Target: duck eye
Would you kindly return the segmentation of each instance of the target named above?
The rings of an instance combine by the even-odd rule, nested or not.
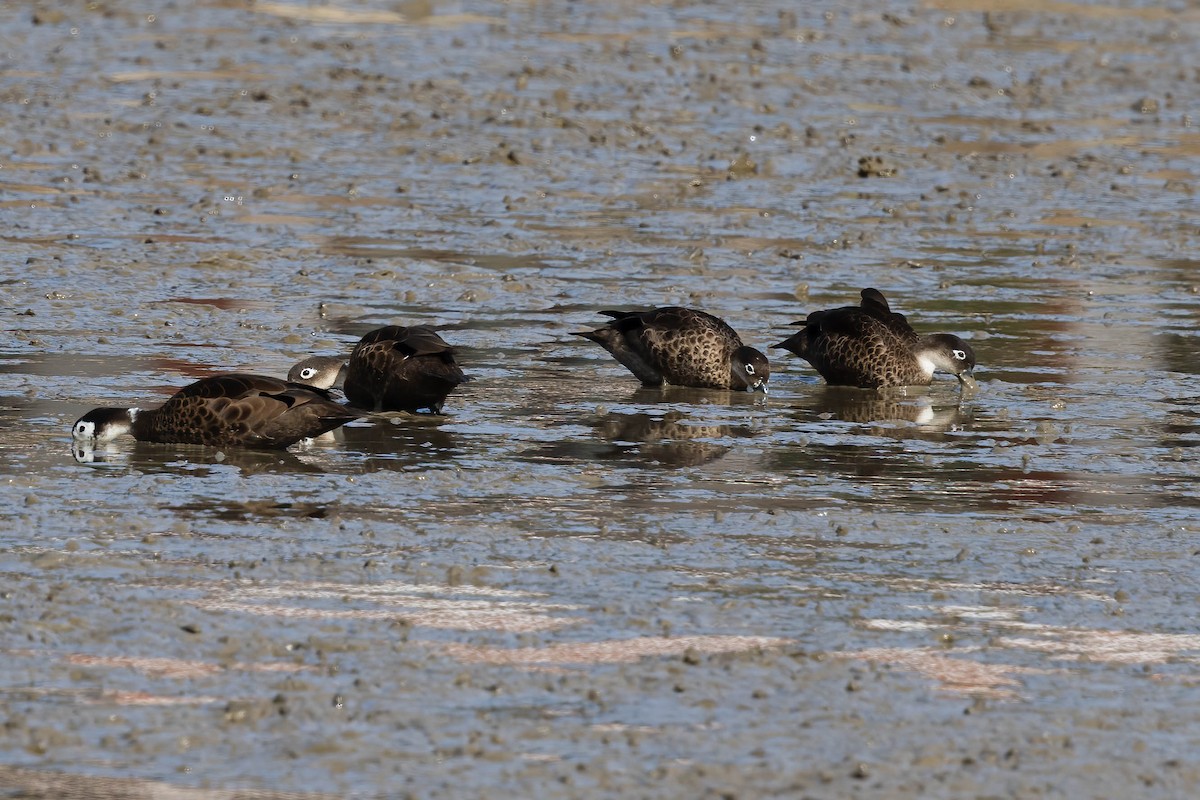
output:
[[[300,374],[301,378],[306,379],[312,378],[316,372],[315,368],[308,367],[301,370]]]
[[[952,351],[952,352],[955,359],[960,360],[966,360],[966,355],[965,351],[956,349]]]
[[[752,365],[748,364],[745,366],[745,370],[748,375],[755,375],[755,369]]]

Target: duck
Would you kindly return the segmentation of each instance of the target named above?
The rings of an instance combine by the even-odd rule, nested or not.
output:
[[[75,447],[93,448],[105,445],[121,435],[130,435],[143,442],[269,449],[281,449],[332,430],[363,415],[332,400],[327,392],[305,385],[260,375],[233,373],[203,378],[181,389],[158,408],[149,409],[105,407],[93,409],[76,421],[71,429]]]
[[[426,410],[440,415],[448,395],[459,385],[469,380],[455,360],[455,351],[430,325],[388,326],[367,333],[355,346],[347,359],[327,356],[315,356],[299,362],[289,371],[288,379],[323,389],[341,388],[350,406],[372,412],[402,411],[415,412]]]
[[[871,389],[916,385],[930,385],[935,372],[942,371],[955,375],[964,391],[974,391],[977,385],[972,374],[977,360],[969,344],[957,336],[946,333],[921,335],[914,331],[903,314],[893,312],[883,294],[873,287],[861,290],[861,305],[814,311],[803,322],[795,322],[803,329],[772,347],[787,350],[809,362],[829,385]]]
[[[287,381],[303,384],[327,391],[343,388],[348,365],[346,358],[335,356],[312,356],[297,363],[288,371]]]
[[[770,362],[760,350],[744,345],[737,333],[720,318],[700,310],[680,307],[663,307],[644,311],[600,311],[613,319],[601,328],[574,334],[601,345],[646,386],[659,387],[665,384],[698,388],[725,389],[766,392],[770,373]]]

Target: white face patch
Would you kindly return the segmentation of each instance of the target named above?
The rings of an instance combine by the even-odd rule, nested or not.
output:
[[[73,439],[77,442],[81,442],[89,446],[102,446],[119,436],[131,433],[133,425],[139,412],[138,408],[124,409],[124,414],[110,417],[106,415],[97,421],[92,419],[80,419],[72,430]]]
[[[925,355],[921,354],[917,358],[919,366],[923,374],[928,377],[932,377],[936,369],[936,364]]]

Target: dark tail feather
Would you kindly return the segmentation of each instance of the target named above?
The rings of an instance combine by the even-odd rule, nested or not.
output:
[[[861,291],[862,302],[861,307],[869,313],[887,315],[891,313],[888,302],[882,293],[873,288],[866,288]]]
[[[806,349],[806,343],[803,337],[803,332],[800,332],[778,343],[771,346],[771,349],[784,349],[801,356]]]
[[[605,342],[603,335],[605,329],[599,329],[601,330],[592,331],[572,332],[573,335],[582,337],[599,344],[603,345]]]

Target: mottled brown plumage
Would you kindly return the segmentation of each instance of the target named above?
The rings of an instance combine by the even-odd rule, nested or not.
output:
[[[964,387],[974,387],[971,371],[975,365],[975,356],[969,345],[959,337],[949,334],[917,335],[902,314],[892,312],[887,301],[879,291],[869,288],[861,290],[862,305],[812,312],[803,323],[803,329],[773,347],[786,349],[808,361],[830,385],[876,388],[888,386],[929,385],[935,370],[942,370],[956,375]]]
[[[744,345],[736,332],[721,319],[701,311],[678,307],[666,307],[642,312],[601,311],[614,319],[602,328],[575,334],[600,344],[647,386],[671,385],[707,388],[766,391],[770,372],[769,361],[760,351]]]
[[[334,402],[322,390],[270,377],[245,374],[227,374],[202,379],[183,388],[157,409],[98,408],[83,416],[73,427],[73,437],[80,445],[93,446],[103,444],[122,434],[129,434],[140,441],[149,442],[207,445],[217,447],[284,448],[302,439],[318,436],[362,415]]]
[[[426,409],[439,414],[448,394],[467,379],[455,360],[453,349],[429,326],[389,326],[371,332],[364,336],[351,352],[344,387],[347,398],[353,405],[378,411],[415,411]]]
[[[289,373],[289,378],[323,388],[342,388],[351,406],[374,412],[428,410],[439,414],[447,397],[459,384],[469,380],[456,362],[453,350],[431,326],[389,326],[369,332],[357,343],[344,366],[341,359],[317,356],[298,362]]]

